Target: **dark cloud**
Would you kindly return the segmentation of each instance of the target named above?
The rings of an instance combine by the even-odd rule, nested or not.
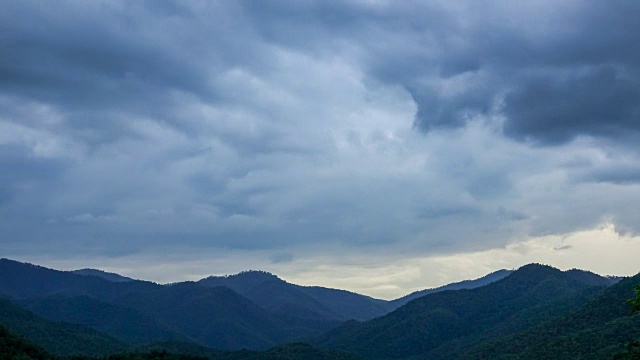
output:
[[[44,199],[39,198],[39,193],[50,186],[54,182],[72,165],[61,159],[48,159],[36,156],[30,151],[21,146],[0,144],[0,168],[4,170],[0,172],[0,209],[6,210],[5,217],[25,216],[34,211],[39,212],[39,202]]]
[[[179,242],[197,249],[261,249],[274,263],[291,262],[289,246],[296,245],[296,259],[312,255],[311,246],[330,249],[333,243],[360,254],[362,248],[431,253],[481,250],[533,234],[563,233],[586,228],[612,217],[625,224],[638,223],[631,201],[637,196],[637,153],[640,70],[638,6],[634,3],[483,3],[251,1],[194,2],[172,1],[57,2],[22,1],[5,4],[0,15],[0,224],[13,250],[32,248],[114,256],[170,248]]]
[[[428,45],[415,41],[414,46],[439,46],[442,50],[429,60],[416,56],[412,58],[421,64],[407,70],[408,77],[395,76],[385,81],[399,81],[409,89],[418,107],[415,121],[418,128],[427,131],[438,128],[454,128],[463,126],[476,115],[505,115],[505,134],[516,139],[553,144],[563,143],[581,135],[616,138],[629,131],[637,132],[640,121],[638,106],[640,82],[640,52],[635,44],[640,43],[640,27],[634,19],[640,12],[640,6],[632,3],[621,3],[610,6],[583,3],[578,8],[538,9],[534,6],[527,8],[506,10],[465,8],[488,16],[469,17],[467,27],[452,21],[440,39]],[[528,18],[527,11],[540,11],[545,18]],[[402,65],[393,61],[394,55],[390,62],[376,60],[387,67]],[[503,101],[504,113],[494,109],[494,105]],[[519,18],[522,23],[517,27],[508,16]],[[426,76],[432,79],[425,83],[422,79]],[[434,69],[439,69],[438,76],[434,77]]]
[[[524,140],[531,139],[548,143],[563,143],[578,135],[588,135],[596,137],[623,137],[630,132],[640,132],[640,79],[629,78],[617,73],[613,67],[603,67],[573,76],[551,76],[534,80],[509,94],[505,100],[505,113],[508,118],[504,130],[507,135]]]
[[[59,2],[54,9],[35,2],[26,1],[7,5],[2,15],[3,35],[0,40],[3,55],[0,61],[0,91],[10,94],[49,104],[63,111],[70,128],[80,134],[92,133],[91,141],[99,140],[95,136],[103,136],[105,141],[112,141],[115,137],[131,135],[126,126],[132,116],[159,119],[189,131],[199,131],[189,126],[177,109],[185,95],[213,104],[224,100],[228,103],[233,100],[233,93],[218,80],[228,69],[252,63],[255,70],[260,70],[258,64],[268,63],[268,53],[258,63],[249,52],[249,42],[255,42],[248,27],[243,26],[241,15],[236,13],[233,6],[205,5],[196,16],[188,6],[170,1],[135,3],[87,4],[81,5],[71,2]],[[236,18],[233,22],[209,21],[213,18]],[[239,43],[229,37],[230,33],[245,39]],[[253,49],[257,50],[261,46],[256,43]]]
[[[415,117],[415,124],[420,130],[427,131],[440,128],[449,128],[462,127],[475,115],[479,113],[483,114],[487,112],[491,105],[491,97],[487,94],[486,89],[473,88],[465,89],[464,93],[451,96],[443,95],[439,89],[408,88],[418,108]]]
[[[606,183],[622,185],[640,184],[640,167],[636,158],[632,158],[623,162],[612,159],[609,164],[601,165],[593,165],[575,173],[575,180],[578,182],[587,182]]]

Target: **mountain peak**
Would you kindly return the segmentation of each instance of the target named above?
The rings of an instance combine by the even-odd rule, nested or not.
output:
[[[534,263],[525,265],[514,271],[511,277],[513,280],[518,279],[521,281],[525,279],[531,279],[535,278],[540,279],[552,276],[562,276],[567,279],[570,279],[579,283],[590,286],[609,286],[614,284],[621,278],[615,277],[605,277],[589,271],[577,269],[573,269],[562,271],[551,266],[537,263]]]
[[[523,266],[515,270],[511,275],[511,277],[534,276],[551,275],[555,275],[563,273],[558,269],[548,265],[537,263],[532,263]]]
[[[230,274],[218,276],[214,275],[205,278],[200,280],[200,282],[209,282],[219,280],[225,280],[229,281],[240,280],[246,281],[273,280],[279,280],[284,281],[272,273],[266,271],[260,270],[246,270],[240,272],[236,274]]]
[[[612,285],[618,282],[622,278],[613,276],[602,276],[587,270],[575,269],[576,268],[565,271],[564,272],[574,279],[594,286],[607,286]]]
[[[275,278],[279,279],[279,277],[272,273],[267,271],[259,270],[245,270],[247,271],[242,271],[239,273],[231,275],[226,275],[226,277],[256,277],[271,278]]]
[[[69,272],[80,275],[87,276],[94,276],[98,277],[114,282],[126,282],[133,281],[134,279],[120,275],[120,274],[103,271],[98,269],[85,268],[83,269],[69,271]]]
[[[199,284],[211,287],[216,286],[227,286],[239,290],[239,288],[255,287],[262,284],[278,282],[281,283],[286,283],[286,282],[270,272],[258,270],[248,270],[236,274],[219,276],[211,276],[197,281]]]

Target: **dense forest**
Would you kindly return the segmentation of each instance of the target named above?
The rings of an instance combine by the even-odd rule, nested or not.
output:
[[[234,360],[294,360],[298,359],[319,360],[359,360],[357,356],[343,352],[317,349],[310,345],[301,343],[296,343],[279,346],[263,352],[244,350],[229,352],[210,350],[205,350],[201,355],[183,354],[162,349],[142,350],[121,352],[103,356],[74,355],[70,356],[53,355],[38,345],[34,344],[11,332],[4,326],[0,324],[0,360],[110,360]]]

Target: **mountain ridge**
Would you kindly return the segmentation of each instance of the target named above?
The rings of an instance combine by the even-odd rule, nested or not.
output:
[[[0,294],[18,301],[40,299],[50,297],[67,298],[88,297],[117,306],[132,309],[144,316],[150,316],[160,320],[189,339],[193,339],[205,345],[222,349],[238,349],[242,348],[265,349],[276,344],[301,338],[307,336],[315,336],[339,324],[338,322],[300,319],[293,316],[275,316],[229,288],[223,287],[208,288],[192,282],[181,283],[173,286],[166,286],[138,280],[126,282],[112,282],[98,277],[75,274],[5,259],[0,261]],[[196,322],[208,318],[212,321],[208,324],[202,322],[202,329],[193,328],[183,322],[186,317]],[[77,312],[72,314],[68,313],[62,320],[76,320],[87,316]],[[221,316],[225,321],[217,321],[211,317],[212,309],[217,309],[215,313]],[[90,324],[94,329],[103,329],[107,324]],[[144,333],[128,335],[132,337],[143,337]],[[178,308],[185,316],[175,315]],[[167,340],[163,336],[154,340]],[[204,338],[207,333],[212,336]]]
[[[350,329],[333,329],[316,343],[328,347],[350,351],[368,358],[392,358],[397,359],[420,355],[433,354],[433,359],[445,359],[455,357],[458,345],[453,345],[463,339],[467,339],[466,343],[477,341],[484,333],[494,331],[506,331],[533,326],[568,309],[558,309],[554,306],[574,297],[582,299],[591,297],[601,289],[579,281],[559,270],[546,265],[530,264],[522,267],[502,279],[482,287],[473,289],[449,290],[430,294],[413,300],[389,314],[364,323],[351,325]],[[436,357],[436,351],[449,346],[454,353]],[[537,311],[528,311],[537,307]],[[584,294],[589,290],[591,294]]]
[[[342,290],[291,284],[266,271],[249,271],[221,277],[212,276],[196,281],[188,281],[164,285],[136,280],[126,281],[111,281],[98,276],[68,272],[2,259],[0,263],[0,295],[11,298],[14,309],[57,321],[72,321],[88,331],[91,339],[110,339],[121,346],[144,346],[150,344],[147,348],[185,351],[193,354],[208,353],[224,356],[256,356],[260,358],[296,353],[302,356],[329,356],[325,349],[344,350],[369,359],[407,359],[415,357],[432,359],[497,358],[487,354],[503,353],[510,359],[545,358],[538,349],[565,354],[580,353],[582,348],[559,347],[558,340],[580,344],[598,344],[597,353],[610,355],[634,339],[623,331],[628,328],[640,330],[640,318],[625,319],[626,299],[632,295],[631,284],[640,278],[603,277],[588,271],[574,269],[562,271],[547,265],[528,264],[514,271],[500,270],[477,279],[446,285],[430,293],[411,299],[397,309],[365,322],[328,320],[326,314],[313,318],[298,317],[298,312],[316,310],[329,312],[343,303],[359,306],[368,297]],[[543,343],[533,350],[508,347],[503,344],[529,341],[529,337]],[[271,298],[275,311],[269,311],[241,291],[260,299]],[[315,345],[326,348],[281,345],[293,341],[307,341],[313,338]],[[15,322],[28,330],[29,317]],[[477,285],[479,280],[489,282],[473,288],[452,289]],[[220,351],[235,351],[243,348],[252,349],[228,354]],[[75,346],[67,343],[59,354]],[[299,309],[292,308],[296,301],[303,301]],[[51,346],[52,338],[40,337]]]
[[[468,280],[464,280],[448,284],[433,288],[416,291],[396,299],[389,301],[397,308],[407,303],[412,300],[432,293],[449,290],[471,289],[486,285],[499,280],[511,274],[514,270],[500,269],[479,278]]]
[[[228,286],[264,308],[277,314],[293,314],[305,318],[343,321],[351,319],[367,320],[387,313],[390,309],[387,301],[343,290],[314,286],[303,286],[290,283],[269,272],[252,270],[233,275],[221,276],[212,276],[199,280],[198,283],[208,287],[219,286]]]
[[[90,276],[94,276],[98,277],[114,282],[125,282],[134,281],[135,279],[118,274],[117,273],[109,272],[97,269],[87,268],[83,268],[85,269],[72,270],[68,272],[80,275]]]

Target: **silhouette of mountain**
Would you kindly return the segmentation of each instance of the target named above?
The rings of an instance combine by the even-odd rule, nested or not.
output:
[[[547,266],[533,264],[522,267],[503,279],[479,288],[437,292],[413,300],[388,315],[360,324],[349,324],[349,329],[338,328],[331,331],[317,343],[327,346],[347,350],[368,358],[387,358],[392,359],[419,356],[431,359],[449,359],[456,358],[475,345],[496,337],[527,329],[550,319],[566,313],[602,291],[602,287],[595,287],[571,275]]]
[[[386,314],[391,310],[388,302],[343,290],[320,287],[307,287],[288,283],[274,275],[263,271],[247,271],[235,275],[225,276],[213,276],[197,281],[201,285],[209,287],[224,286],[234,290],[251,300],[263,308],[276,314],[293,316],[311,319],[336,320],[340,321],[352,319],[366,320]]]
[[[471,289],[487,285],[496,281],[500,280],[514,272],[511,270],[502,269],[497,271],[496,271],[477,279],[471,280],[466,280],[445,285],[440,287],[418,291],[412,293],[400,298],[390,301],[394,309],[395,309],[405,304],[414,299],[433,293],[449,290]]]
[[[89,276],[94,276],[98,277],[114,282],[126,282],[133,281],[134,279],[117,274],[96,269],[85,268],[85,269],[74,270],[70,272],[75,274]]]

